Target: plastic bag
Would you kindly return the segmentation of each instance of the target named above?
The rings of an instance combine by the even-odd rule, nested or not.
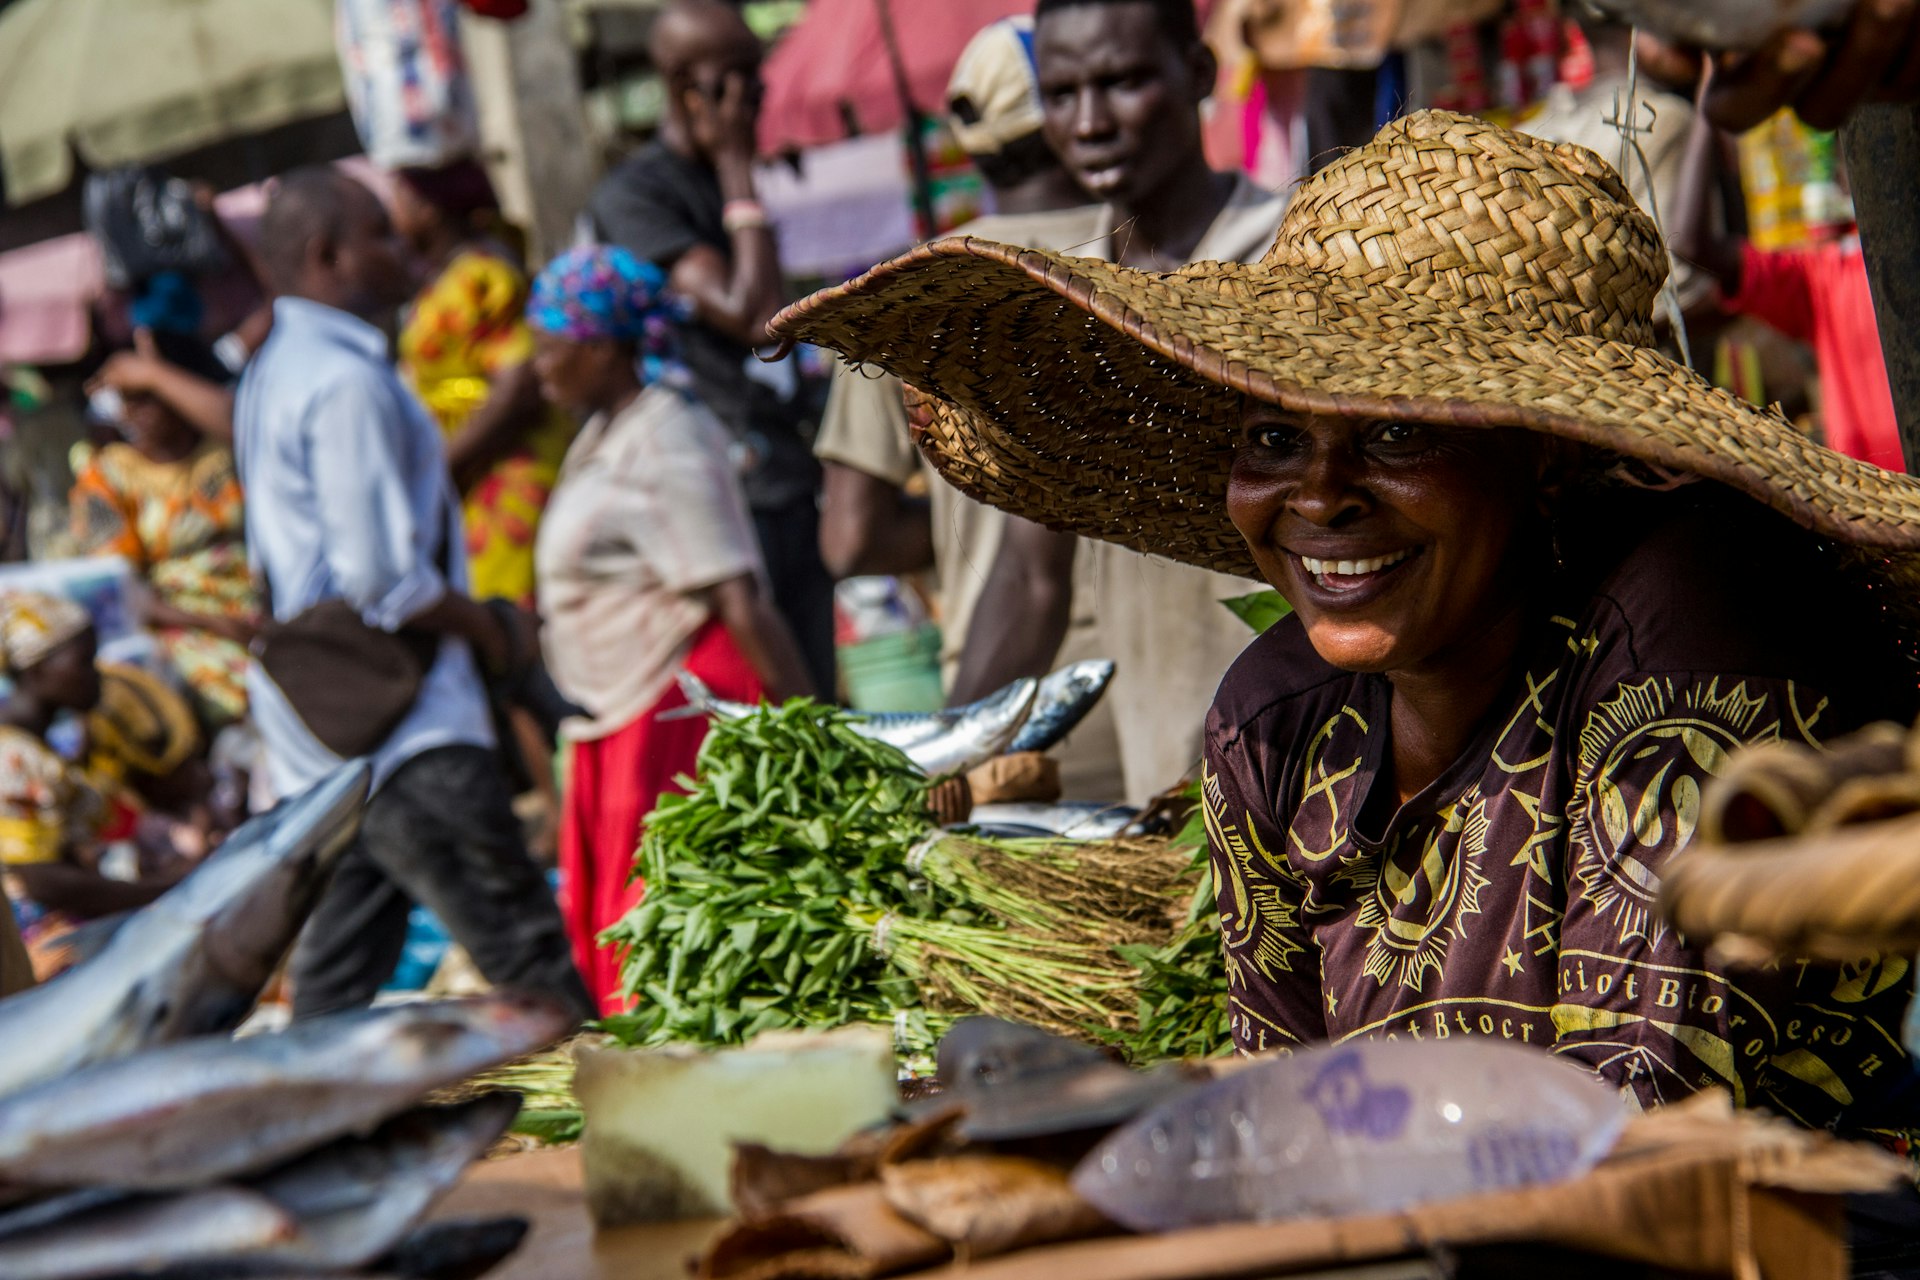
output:
[[[1615,1093],[1584,1070],[1539,1051],[1499,1041],[1362,1042],[1316,1048],[1249,1068],[1202,1089],[1180,1095],[1115,1132],[1085,1158],[1072,1177],[1076,1190],[1111,1219],[1137,1231],[1163,1231],[1204,1224],[1386,1212],[1423,1202],[1566,1179],[1584,1173],[1610,1150],[1625,1123],[1627,1110]]]
[[[367,157],[383,168],[436,167],[474,155],[479,145],[477,115],[459,38],[459,11],[455,0],[338,0],[336,34],[350,110]]]
[[[164,273],[204,274],[226,269],[230,261],[212,216],[196,202],[190,185],[155,166],[127,166],[90,174],[83,187],[83,221],[101,248],[108,285],[123,290]]]

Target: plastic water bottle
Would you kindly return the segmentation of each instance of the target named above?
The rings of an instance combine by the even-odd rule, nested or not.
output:
[[[1588,1170],[1610,1150],[1626,1121],[1626,1108],[1615,1092],[1582,1069],[1537,1050],[1494,1041],[1367,1042],[1319,1047],[1264,1063],[1172,1099],[1111,1134],[1083,1160],[1072,1178],[1077,1191],[1109,1218],[1136,1231],[1161,1231],[1206,1224],[1387,1212],[1423,1202],[1571,1178]]]

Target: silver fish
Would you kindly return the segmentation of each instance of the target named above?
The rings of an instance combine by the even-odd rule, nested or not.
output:
[[[243,1020],[298,933],[340,853],[356,834],[371,775],[365,763],[345,765],[305,793],[246,823],[177,886],[131,917],[97,955],[57,978],[0,1003],[0,1097],[86,1067],[169,1042],[230,1031]]]
[[[1033,710],[1040,683],[1027,676],[972,704],[930,713],[858,713],[848,726],[860,735],[896,747],[929,777],[964,772],[1004,752]],[[756,707],[719,698],[693,674],[683,671],[677,676],[683,693],[693,707],[722,719],[736,719],[756,711]]]
[[[234,1187],[219,1186],[171,1196],[131,1199],[63,1220],[50,1227],[0,1240],[0,1275],[12,1280],[90,1280],[132,1272],[143,1274],[186,1265],[211,1257],[268,1248],[295,1240],[300,1227],[291,1215],[262,1194]]]
[[[115,1186],[132,1190],[176,1190],[265,1169],[343,1135],[366,1133],[428,1092],[554,1043],[573,1026],[570,1013],[543,996],[497,993],[469,1000],[422,1003],[320,1017],[280,1032],[233,1040],[208,1038],[155,1048],[134,1057],[92,1066],[0,1100],[0,1182],[25,1187]]]
[[[0,1213],[0,1239],[44,1227],[74,1216],[129,1199],[131,1193],[112,1187],[89,1187],[54,1194],[14,1206]]]
[[[215,1267],[223,1274],[254,1274],[263,1269],[356,1271],[398,1246],[433,1204],[506,1129],[521,1106],[517,1094],[495,1093],[455,1105],[418,1108],[395,1117],[369,1138],[341,1140],[238,1186],[219,1186],[157,1196],[119,1197],[120,1202],[69,1215],[51,1226],[0,1240],[0,1276],[68,1280],[170,1268],[198,1274]]]
[[[1044,751],[1054,746],[1084,719],[1104,694],[1115,672],[1115,664],[1109,660],[1087,660],[1070,664],[1048,675],[1041,681],[1032,712],[1008,748],[1011,753]]]
[[[292,1239],[250,1251],[249,1259],[297,1268],[353,1270],[366,1266],[399,1244],[439,1197],[504,1133],[520,1108],[519,1095],[497,1092],[455,1105],[421,1108],[401,1114],[367,1140],[343,1140],[248,1183],[296,1219],[300,1229]]]
[[[1019,803],[979,805],[974,808],[965,826],[982,828],[992,833],[1003,830],[1022,829],[1022,834],[1052,835],[1069,840],[1087,841],[1111,839],[1125,833],[1138,816],[1138,811],[1124,805],[1063,802],[1053,804]]]
[[[1757,48],[1777,32],[1790,27],[1820,28],[1839,21],[1852,9],[1855,0],[1771,0],[1763,4],[1748,0],[1589,0],[1602,13],[1623,23],[1640,27],[1667,40],[1711,50],[1745,51]]]

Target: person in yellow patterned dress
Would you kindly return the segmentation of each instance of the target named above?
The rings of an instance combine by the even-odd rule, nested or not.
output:
[[[154,596],[148,619],[171,666],[189,690],[197,716],[212,731],[246,716],[245,672],[260,605],[243,542],[243,500],[230,447],[199,433],[176,409],[155,393],[124,392],[120,429],[126,438],[97,449],[78,473],[70,503],[72,529],[81,554],[123,556],[149,582]],[[210,351],[191,348],[159,334],[164,358],[204,379],[219,379],[223,373]]]
[[[85,609],[70,601],[29,591],[0,595],[0,669],[14,686],[0,709],[0,877],[15,920],[42,979],[58,966],[57,938],[75,922],[144,906],[178,878],[170,875],[136,883],[106,878],[97,867],[98,856],[115,814],[112,779],[93,776],[56,752],[46,739],[60,712],[89,713],[101,702],[102,676],[95,664],[94,629]]]
[[[490,181],[478,163],[464,161],[439,169],[401,169],[395,173],[392,221],[433,276],[408,310],[398,341],[402,371],[445,431],[449,467],[463,495],[473,595],[532,607],[534,594],[533,548],[537,527],[577,425],[564,413],[545,404],[529,366],[533,338],[523,318],[529,282],[512,249],[499,241],[507,234]]]
[[[1202,262],[1168,274],[970,240],[925,248],[787,310],[771,330],[879,365],[924,392],[917,441],[937,468],[973,495],[1033,521],[1272,584],[1294,611],[1251,642],[1219,686],[1206,723],[1202,781],[1235,1046],[1251,1054],[1325,1042],[1490,1040],[1558,1055],[1648,1108],[1712,1087],[1808,1125],[1907,1140],[1920,1129],[1920,1076],[1900,1034],[1916,981],[1911,954],[1859,955],[1852,964],[1730,968],[1679,934],[1658,910],[1662,874],[1702,828],[1715,776],[1746,743],[1821,743],[1873,721],[1915,716],[1920,609],[1920,482],[1835,454],[1666,358],[1654,345],[1653,306],[1669,262],[1655,226],[1602,157],[1449,113],[1423,110],[1393,123],[1302,185],[1259,264]]]

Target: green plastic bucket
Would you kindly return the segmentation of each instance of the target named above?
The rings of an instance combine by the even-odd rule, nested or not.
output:
[[[880,636],[840,648],[836,655],[850,705],[855,709],[873,711],[934,711],[944,704],[940,665],[940,630],[930,622],[914,630]]]

